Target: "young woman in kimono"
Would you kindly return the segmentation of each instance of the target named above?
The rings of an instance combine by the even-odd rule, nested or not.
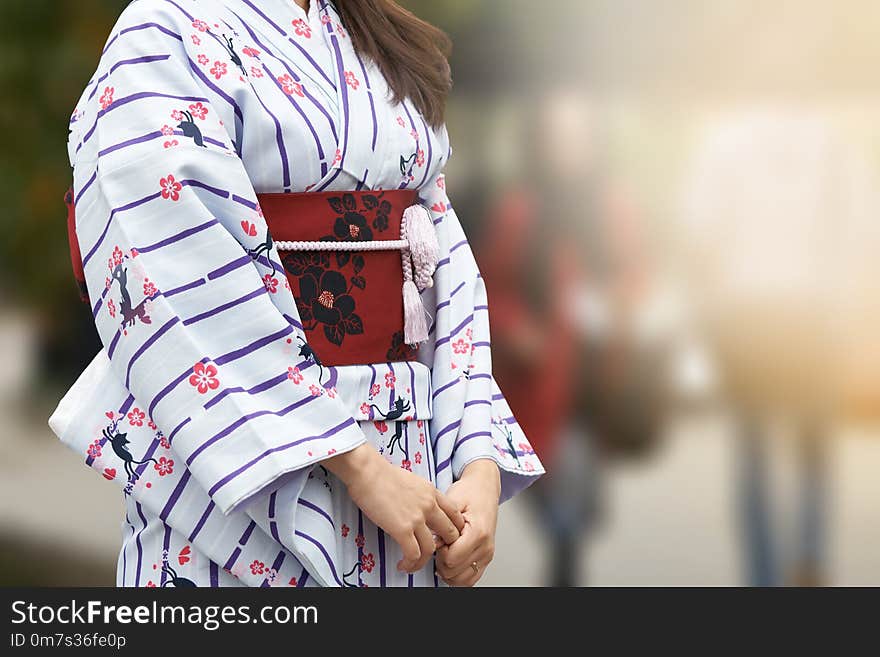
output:
[[[485,285],[446,191],[443,170],[451,152],[442,114],[449,81],[444,35],[387,0],[138,0],[123,11],[71,119],[69,153],[74,174],[75,240],[95,323],[105,346],[63,399],[49,422],[61,439],[124,492],[125,518],[116,582],[123,586],[470,586],[479,579],[492,557],[498,505],[529,484],[543,471],[492,375]],[[342,343],[365,330],[356,305],[366,285],[387,289],[388,309],[401,305],[399,281],[391,286],[349,251],[279,255],[259,200],[312,191],[333,208],[332,239],[389,239],[383,193],[414,189],[434,242],[436,260],[416,266],[404,288],[414,289],[426,327],[414,347],[398,335],[386,358],[335,366],[322,364],[314,336],[325,334]]]

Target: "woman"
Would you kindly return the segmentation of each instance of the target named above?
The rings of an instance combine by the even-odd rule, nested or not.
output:
[[[69,151],[74,172],[75,236],[90,304],[104,348],[59,405],[49,423],[61,439],[125,492],[126,515],[116,581],[123,586],[429,586],[473,586],[491,561],[498,504],[531,483],[543,471],[491,374],[486,292],[472,253],[445,191],[442,170],[451,152],[442,114],[449,82],[445,36],[388,0],[137,0],[123,12],[72,118]],[[374,322],[405,316],[406,325],[375,360],[349,362]],[[395,239],[389,220],[409,240],[395,271],[378,251],[344,251],[353,243]],[[298,233],[281,253],[274,242],[281,217]],[[318,239],[334,242],[339,251],[298,250]],[[419,199],[401,211],[398,191]],[[412,229],[424,211],[428,229]],[[429,311],[434,323],[420,326]]]

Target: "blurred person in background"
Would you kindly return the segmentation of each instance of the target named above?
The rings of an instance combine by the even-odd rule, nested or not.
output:
[[[728,112],[707,122],[686,180],[684,209],[691,264],[690,285],[704,332],[719,366],[724,394],[735,411],[738,434],[738,489],[749,584],[761,586],[822,584],[826,579],[827,507],[830,428],[837,421],[847,392],[841,374],[849,326],[865,320],[853,311],[854,289],[863,289],[864,244],[877,244],[876,193],[865,154],[848,140],[826,111],[793,102],[769,102]],[[773,441],[773,420],[786,420],[792,441]],[[794,472],[794,503],[780,495],[793,492],[780,483],[782,466]]]
[[[632,406],[634,371],[644,363],[629,334],[645,288],[645,267],[640,230],[625,196],[617,190],[607,166],[607,130],[585,92],[566,84],[550,82],[524,114],[524,171],[501,193],[489,211],[478,253],[492,303],[493,369],[506,391],[512,408],[549,472],[529,492],[549,545],[547,583],[554,586],[575,586],[584,581],[581,557],[584,542],[596,531],[601,515],[603,465],[607,458],[651,441],[654,419],[647,404]],[[634,417],[647,421],[635,428]]]

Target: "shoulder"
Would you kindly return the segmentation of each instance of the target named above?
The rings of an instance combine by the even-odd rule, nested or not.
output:
[[[132,0],[121,13],[117,21],[114,31],[146,24],[152,22],[168,27],[174,27],[182,29],[195,27],[193,23],[213,16],[216,11],[216,6],[211,0],[198,2],[194,0]]]

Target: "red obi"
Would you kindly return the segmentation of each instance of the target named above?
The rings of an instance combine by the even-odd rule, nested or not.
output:
[[[308,343],[324,365],[342,365],[415,360],[418,347],[409,346],[404,339],[403,263],[400,245],[402,238],[401,223],[405,209],[418,201],[416,190],[377,190],[373,191],[282,193],[258,194],[258,200],[293,294]],[[68,228],[72,265],[84,301],[89,301],[76,233],[72,191],[68,191],[65,200],[68,205]],[[303,241],[330,243],[326,249],[284,243]],[[372,248],[357,250],[353,242],[374,243]]]

